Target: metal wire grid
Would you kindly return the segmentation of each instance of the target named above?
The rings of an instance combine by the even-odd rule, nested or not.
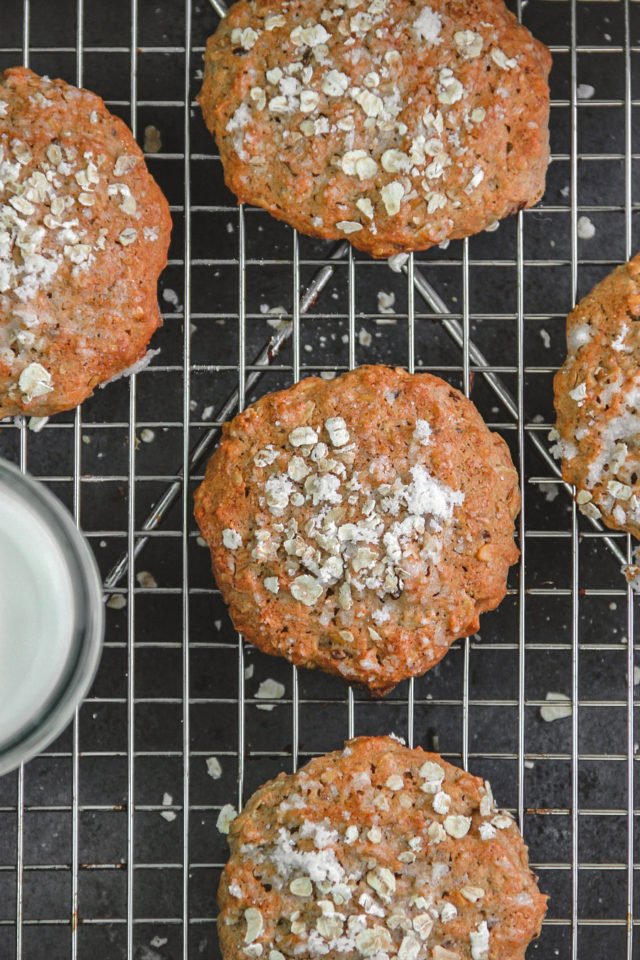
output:
[[[44,0],[4,0],[0,12],[0,63],[22,62],[103,91],[127,61],[128,92],[106,98],[138,134],[142,114],[170,136],[172,148],[148,159],[171,198],[177,233],[165,284],[179,287],[182,306],[167,314],[160,358],[152,367],[32,435],[23,425],[3,429],[1,451],[35,472],[72,506],[78,524],[87,531],[105,573],[124,547],[132,559],[147,510],[167,482],[179,484],[179,497],[163,527],[150,532],[138,565],[129,562],[122,590],[127,608],[110,612],[105,658],[94,689],[67,734],[39,759],[0,783],[0,957],[36,960],[42,957],[166,958],[212,956],[215,946],[213,891],[225,853],[213,824],[223,802],[241,802],[260,782],[355,733],[396,731],[494,779],[499,799],[516,810],[544,889],[553,894],[549,916],[532,956],[634,956],[634,814],[634,601],[620,579],[600,533],[582,525],[574,509],[542,515],[540,493],[558,482],[528,442],[548,429],[550,417],[529,419],[527,401],[548,392],[553,363],[530,363],[529,331],[543,321],[560,331],[566,309],[589,281],[632,253],[635,212],[632,78],[640,34],[639,6],[626,0],[533,0],[516,11],[552,47],[556,60],[553,87],[553,170],[567,170],[569,195],[500,227],[508,246],[492,256],[489,237],[409,260],[405,278],[380,278],[380,267],[348,253],[345,262],[330,262],[327,248],[282,231],[260,212],[235,210],[228,195],[207,191],[208,178],[219,177],[218,161],[193,110],[194,79],[206,37],[217,21],[207,6],[174,0],[59,3],[53,12]],[[483,643],[474,637],[457,645],[437,670],[375,705],[328,678],[298,672],[253,652],[232,635],[193,526],[188,468],[193,440],[211,426],[202,397],[221,398],[235,382],[241,408],[256,395],[247,388],[264,331],[253,286],[258,274],[270,297],[287,297],[292,327],[289,352],[277,358],[255,387],[260,393],[311,372],[345,369],[370,357],[424,367],[460,383],[512,445],[526,502],[518,524],[522,558],[508,600],[482,624]],[[311,316],[314,327],[346,338],[346,344],[323,354],[300,308],[301,293],[318,270],[332,266],[337,308],[321,298]],[[373,320],[370,290],[376,279],[382,288],[395,283],[399,307],[396,326],[371,328],[382,334],[379,352],[356,328]],[[569,302],[553,296],[551,309],[531,309],[530,267],[568,272]],[[586,109],[623,131],[623,148],[578,150]],[[623,250],[594,241],[587,250],[579,243],[578,218],[622,219]],[[528,253],[527,239],[545,217],[554,235],[568,222],[568,256]],[[437,291],[453,271],[460,308],[426,310],[413,280],[429,278]],[[570,694],[573,719],[546,726],[538,720],[545,689]],[[609,201],[580,202],[590,166],[598,170],[624,168],[612,200],[604,176],[599,186]],[[481,391],[487,373],[514,384],[516,424]],[[283,679],[287,695],[266,714],[255,694],[260,677]],[[607,67],[593,99],[579,103],[576,84],[600,58]],[[451,318],[462,324],[462,356],[438,346],[439,326]],[[493,321],[498,333],[485,350],[496,362],[475,363],[473,345]],[[501,310],[479,308],[478,274],[492,287]],[[167,585],[139,586],[135,572],[162,569]],[[149,96],[148,62],[156,73],[162,60],[168,84]],[[205,757],[219,756],[224,776],[215,782],[206,777]],[[138,439],[143,426],[157,432],[152,459]],[[614,542],[629,556],[630,542],[617,535]],[[228,298],[212,294],[233,279]],[[202,287],[217,309],[203,309]],[[499,288],[506,274],[513,300]],[[174,823],[159,818],[162,811],[177,813]],[[613,258],[588,259],[592,248]],[[206,358],[196,345],[204,329]]]

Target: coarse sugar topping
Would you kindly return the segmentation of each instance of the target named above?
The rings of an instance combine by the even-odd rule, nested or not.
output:
[[[438,955],[437,946],[452,950],[451,956],[486,960],[496,926],[499,946],[501,918],[511,911],[536,912],[534,880],[526,869],[517,877],[507,850],[510,844],[522,844],[512,817],[495,809],[489,783],[464,789],[457,785],[454,768],[411,756],[376,756],[370,763],[354,762],[352,747],[348,744],[340,761],[322,771],[305,769],[276,785],[272,796],[242,818],[251,817],[249,830],[243,827],[232,844],[231,877],[251,877],[251,888],[235,884],[229,900],[222,902],[223,948],[228,929],[245,956],[317,957],[342,955],[352,958],[414,960]],[[439,775],[437,794],[419,789],[426,781],[423,776]],[[247,916],[247,905],[260,904],[260,917]],[[450,814],[439,811],[443,795]],[[509,878],[505,884],[492,871]]]
[[[378,221],[400,217],[409,205],[414,223],[420,226],[428,217],[438,221],[444,239],[455,210],[462,205],[461,190],[471,202],[484,180],[492,175],[488,158],[473,145],[484,122],[505,123],[506,101],[518,83],[508,75],[520,73],[520,56],[508,56],[501,46],[507,25],[500,15],[494,23],[483,19],[466,23],[459,11],[452,15],[445,4],[399,4],[391,0],[334,0],[322,5],[307,4],[307,18],[299,8],[287,19],[287,4],[279,18],[252,15],[252,27],[229,29],[225,38],[235,53],[251,55],[251,93],[224,122],[236,155],[258,172],[266,161],[260,148],[269,126],[269,137],[298,163],[304,150],[330,155],[328,180],[345,194],[333,227],[347,235],[366,230],[376,234]],[[348,196],[343,178],[351,182],[353,196]],[[416,69],[421,79],[416,90]]]
[[[271,446],[257,450],[251,458],[252,487],[256,492],[259,509],[244,543],[267,591],[281,599],[287,595],[309,607],[315,607],[330,619],[340,613],[346,627],[354,601],[373,601],[372,617],[379,629],[391,616],[389,604],[400,597],[407,585],[438,560],[453,531],[456,511],[463,503],[466,495],[437,478],[429,467],[431,427],[423,418],[410,425],[402,466],[384,454],[369,456],[342,416],[331,416],[323,421],[289,428],[280,451]],[[224,529],[221,543],[235,553],[244,541],[235,530]]]

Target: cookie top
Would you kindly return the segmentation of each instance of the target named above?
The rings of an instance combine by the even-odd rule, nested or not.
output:
[[[513,521],[520,507],[517,478],[506,443],[488,430],[472,402],[440,378],[379,366],[364,366],[330,381],[313,377],[259,400],[227,425],[196,496],[196,518],[211,549],[214,572],[236,628],[263,651],[284,656],[300,666],[319,667],[383,694],[404,678],[424,673],[442,658],[453,641],[478,630],[479,614],[496,606],[505,595],[508,566],[519,557],[513,541]]]
[[[21,67],[0,74],[0,418],[21,413],[42,417],[75,407],[91,394],[95,386],[126,370],[144,356],[148,341],[161,322],[156,290],[158,276],[166,263],[171,224],[168,204],[146,167],[143,154],[126,125],[109,112],[100,97],[59,80],[49,80]]]
[[[582,512],[614,529],[624,530],[640,538],[640,353],[640,253],[628,263],[619,267],[598,284],[570,313],[567,320],[567,359],[554,378],[554,393],[557,418],[554,453],[562,458],[563,479],[576,486],[576,502]]]
[[[419,249],[479,232],[514,211],[533,205],[542,197],[549,156],[549,52],[498,0],[360,0],[238,0],[206,45],[204,84],[199,99],[207,125],[216,138],[227,184],[240,200],[258,205],[307,234],[327,239],[345,239],[377,258]]]
[[[218,933],[224,960],[261,957],[265,960],[305,960],[326,955],[344,960],[364,958],[411,960],[522,960],[527,944],[539,934],[547,904],[528,866],[527,850],[511,816],[495,808],[489,784],[445,762],[439,755],[405,747],[393,738],[383,737],[349,740],[343,750],[315,759],[293,775],[282,774],[259,789],[229,828],[230,858],[223,872],[219,892]]]

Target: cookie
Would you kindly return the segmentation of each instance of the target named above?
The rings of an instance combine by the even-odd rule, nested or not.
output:
[[[346,4],[339,0],[238,0],[206,45],[204,82],[199,98],[206,124],[217,140],[227,185],[241,201],[256,204],[306,234],[325,239],[345,239],[375,257],[425,249],[442,242],[475,234],[515,211],[534,205],[543,195],[549,155],[549,53],[498,0],[365,0]]]
[[[168,203],[146,168],[143,154],[126,125],[108,111],[100,97],[59,80],[49,80],[21,67],[0,74],[0,418],[18,414],[46,416],[73,408],[86,399],[96,386],[123,372],[144,357],[149,340],[161,322],[156,290],[158,276],[166,263],[171,226]]]
[[[422,749],[409,749],[389,737],[351,739],[343,750],[316,758],[293,775],[282,774],[259,789],[229,828],[230,858],[222,874],[218,895],[220,910],[217,927],[223,959],[305,960],[319,956],[408,960],[521,960],[530,941],[539,934],[547,905],[529,868],[526,848],[512,816],[495,808],[490,785]]]
[[[487,428],[472,402],[438,377],[379,366],[364,366],[328,382],[311,376],[288,389],[265,396],[228,424],[196,496],[196,518],[211,550],[214,573],[236,628],[264,652],[283,656],[298,665],[319,668],[363,684],[377,695],[389,690],[402,679],[424,673],[442,658],[454,640],[478,630],[480,614],[497,606],[505,594],[508,568],[519,556],[513,541],[513,523],[520,507],[517,477],[505,442]]]
[[[613,529],[626,531],[640,538],[640,336],[640,254],[619,267],[598,284],[573,310],[567,318],[567,359],[554,378],[554,395],[557,420],[553,452],[562,459],[562,477],[576,488],[576,502],[583,513]]]

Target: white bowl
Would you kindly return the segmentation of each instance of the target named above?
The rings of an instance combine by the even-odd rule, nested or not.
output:
[[[15,466],[0,458],[0,776],[42,751],[63,731],[89,689],[99,663],[104,629],[102,586],[94,556],[67,510],[43,485],[20,472]]]

